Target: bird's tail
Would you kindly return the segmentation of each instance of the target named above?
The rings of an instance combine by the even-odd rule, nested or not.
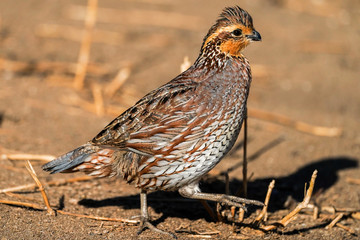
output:
[[[88,174],[93,176],[102,177],[108,176],[113,174],[112,167],[112,162],[113,158],[114,150],[105,148],[98,147],[88,143],[77,148],[42,166],[43,170],[49,171],[53,174],[59,172],[64,173],[80,171],[86,172]]]

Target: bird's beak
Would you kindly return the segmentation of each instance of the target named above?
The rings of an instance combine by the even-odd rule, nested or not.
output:
[[[252,41],[261,41],[261,35],[255,30],[253,30],[252,35],[246,35],[246,38]]]

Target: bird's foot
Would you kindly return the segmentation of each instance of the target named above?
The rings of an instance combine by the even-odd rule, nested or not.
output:
[[[213,199],[216,201],[230,206],[233,206],[241,208],[247,211],[247,209],[245,205],[252,205],[263,206],[265,205],[261,202],[260,201],[243,198],[238,197],[229,195],[221,194],[220,193],[217,197],[217,199]]]
[[[175,235],[175,234],[161,230],[157,228],[152,224],[151,224],[149,220],[144,218],[141,218],[141,220],[138,232],[137,231],[138,236],[140,234],[147,228],[152,231],[162,234],[166,235],[174,239],[178,239],[177,238]]]

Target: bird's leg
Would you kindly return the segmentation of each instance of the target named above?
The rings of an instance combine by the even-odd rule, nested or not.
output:
[[[157,228],[152,224],[151,225],[148,212],[147,201],[147,195],[146,191],[142,190],[141,189],[140,198],[141,208],[140,225],[139,229],[137,233],[137,234],[141,234],[146,228],[150,229],[152,231],[163,234],[167,235],[175,239],[176,239],[176,236],[174,234],[161,230]]]
[[[180,189],[179,188],[179,193],[184,197],[195,199],[213,201],[221,203],[228,205],[242,208],[246,211],[246,207],[243,204],[262,206],[265,205],[261,202],[256,200],[252,200],[224,194],[217,194],[203,193],[199,191],[192,191],[195,189],[191,186],[187,186]]]

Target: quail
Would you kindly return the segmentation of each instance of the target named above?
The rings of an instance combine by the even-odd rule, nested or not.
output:
[[[199,55],[193,65],[169,82],[144,96],[138,102],[116,118],[91,140],[85,144],[44,165],[43,169],[52,173],[81,171],[93,176],[102,177],[120,176],[129,183],[133,183],[140,191],[141,212],[140,233],[146,228],[161,233],[170,234],[157,228],[150,223],[147,207],[147,193],[160,190],[165,191],[177,191],[184,197],[195,199],[215,201],[232,206],[241,207],[245,204],[262,205],[261,202],[223,194],[202,193],[199,187],[199,182],[202,177],[218,164],[221,159],[226,155],[234,144],[240,131],[244,117],[249,90],[252,77],[249,61],[243,56],[242,51],[250,42],[261,40],[261,36],[254,28],[252,19],[248,12],[236,6],[225,8],[208,32],[203,41]]]

